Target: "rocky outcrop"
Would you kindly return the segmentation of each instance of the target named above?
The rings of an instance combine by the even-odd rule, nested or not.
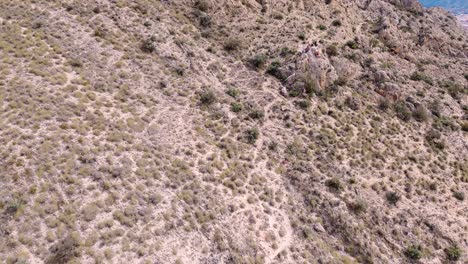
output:
[[[302,51],[297,54],[293,59],[282,68],[282,75],[287,77],[285,81],[289,94],[296,95],[315,92],[322,92],[331,85],[338,79],[338,75],[330,60],[324,51],[324,47],[322,45],[314,43],[316,44],[309,45]]]

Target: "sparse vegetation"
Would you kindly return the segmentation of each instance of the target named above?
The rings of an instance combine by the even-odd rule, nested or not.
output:
[[[456,18],[436,8],[417,17],[406,9],[420,7],[413,0],[395,5],[378,0],[349,5],[338,1],[215,1],[211,0],[163,1],[28,1],[0,1],[0,186],[0,259],[6,263],[185,263],[225,262],[234,263],[369,263],[464,262],[465,209],[468,179],[465,152],[468,108],[466,102],[465,31],[453,26]]]

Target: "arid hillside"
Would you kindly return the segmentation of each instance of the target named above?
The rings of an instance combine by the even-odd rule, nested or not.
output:
[[[329,263],[468,263],[468,52],[468,35],[453,15],[439,8],[424,9],[417,0],[68,0],[0,0],[0,261],[7,263],[146,263],[194,264]]]

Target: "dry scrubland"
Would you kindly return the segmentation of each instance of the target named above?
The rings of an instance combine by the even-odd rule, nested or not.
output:
[[[344,263],[467,263],[468,233],[468,161],[467,36],[452,15],[440,9],[423,10],[416,1],[302,0],[199,0],[96,0],[90,1],[0,0],[0,259],[6,263]],[[319,41],[318,51],[329,72],[288,67],[305,58],[296,54],[313,41]],[[292,85],[285,79],[293,74],[301,77]],[[315,75],[324,85],[317,86]]]

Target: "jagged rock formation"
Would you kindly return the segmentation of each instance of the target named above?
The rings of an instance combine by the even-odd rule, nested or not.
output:
[[[454,16],[439,8],[423,9],[417,1],[369,0],[195,0],[100,0],[86,1],[14,0],[0,2],[0,235],[0,259],[10,263],[435,263],[464,263],[467,255],[468,125],[468,62],[467,35]]]

